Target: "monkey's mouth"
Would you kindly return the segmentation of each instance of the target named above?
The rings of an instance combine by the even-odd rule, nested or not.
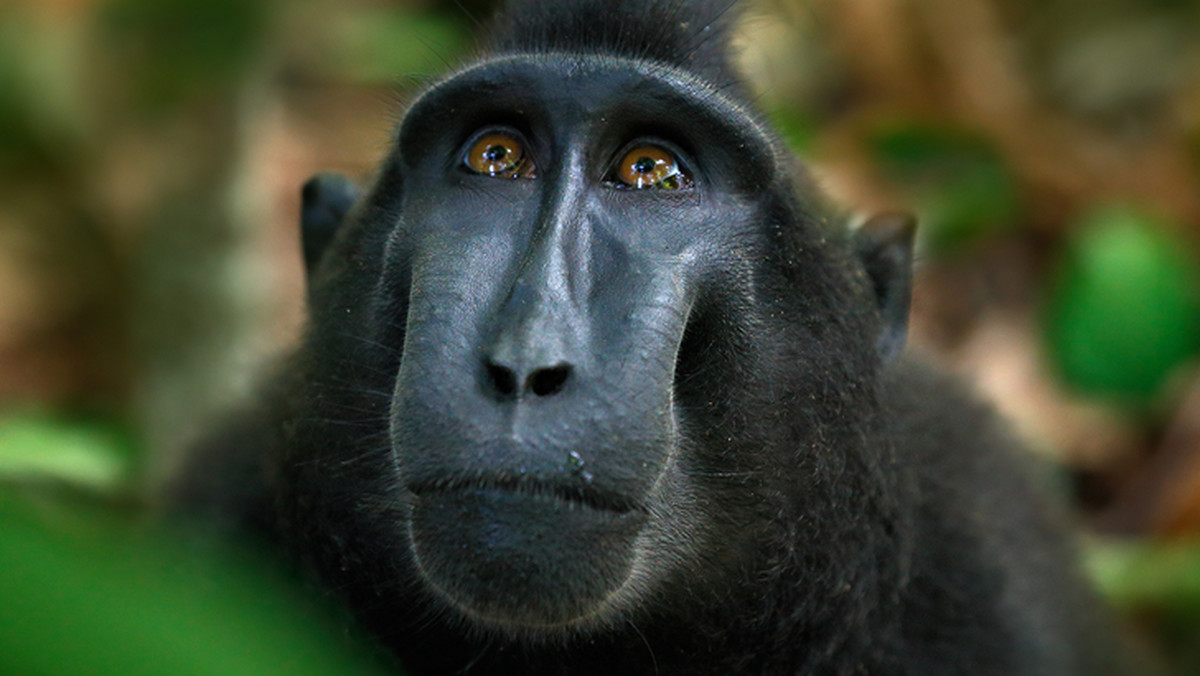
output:
[[[497,477],[452,478],[443,480],[412,482],[408,489],[419,498],[441,493],[506,492],[538,501],[559,502],[569,506],[577,506],[620,515],[643,510],[638,501],[610,491],[603,490],[587,484],[568,485],[544,482],[525,477]]]
[[[408,529],[413,556],[423,577],[433,592],[465,615],[485,625],[506,630],[563,627],[573,625],[602,611],[611,595],[627,581],[635,556],[635,543],[649,515],[633,501],[587,486],[563,486],[530,480],[474,479],[439,481],[409,485],[414,495]]]

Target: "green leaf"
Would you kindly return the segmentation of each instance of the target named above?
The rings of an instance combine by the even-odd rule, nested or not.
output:
[[[114,425],[102,422],[64,419],[30,414],[21,415],[11,414],[0,419],[0,480],[51,480],[60,481],[102,492],[116,492],[129,486],[132,479],[135,453],[128,435]]]
[[[313,676],[381,673],[374,659],[359,646],[351,644],[323,608],[301,598],[289,581],[274,574],[262,559],[211,545],[187,544],[164,533],[146,532],[91,512],[78,515],[88,527],[82,533],[48,529],[29,506],[0,492],[0,653],[0,673],[31,675],[85,674],[123,676],[174,674],[235,674]]]
[[[1092,213],[1076,228],[1057,270],[1048,307],[1046,328],[1050,357],[1067,383],[1086,393],[1108,398],[1136,407],[1149,405],[1173,371],[1200,351],[1200,283],[1196,258],[1185,243],[1171,236],[1163,225],[1129,208],[1110,208]]]

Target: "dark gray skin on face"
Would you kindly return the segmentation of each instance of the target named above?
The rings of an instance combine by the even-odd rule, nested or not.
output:
[[[680,461],[680,435],[674,372],[690,316],[710,285],[736,286],[740,258],[746,259],[759,216],[740,166],[761,167],[773,161],[765,139],[734,125],[736,109],[722,110],[711,92],[689,90],[690,80],[635,62],[564,55],[500,59],[461,74],[427,93],[410,111],[398,145],[405,185],[402,254],[385,263],[384,275],[410,278],[405,343],[391,414],[391,436],[400,475],[414,497],[409,533],[415,558],[425,577],[465,612],[507,628],[565,626],[607,617],[646,592],[671,565],[694,557],[701,533],[690,525],[702,520]],[[689,148],[688,165],[711,167],[690,191],[621,190],[604,179],[629,144],[654,143]],[[500,130],[522,138],[540,166],[538,180],[500,179],[464,171],[460,158],[478,132],[474,119],[512,120],[509,124],[485,124],[484,134]],[[446,123],[446,110],[462,111],[462,124]],[[676,130],[669,139],[640,132]],[[552,380],[553,387],[539,388],[539,378]]]
[[[413,104],[373,187],[351,209],[347,185],[327,176],[305,190],[304,240],[310,251],[311,329],[259,403],[199,450],[175,495],[183,510],[215,512],[270,537],[352,611],[411,674],[1104,674],[1121,669],[1089,596],[1076,578],[1051,508],[1031,485],[1000,425],[957,386],[901,354],[910,295],[913,223],[907,217],[882,214],[851,235],[740,92],[724,52],[724,3],[518,2],[498,26],[495,53],[435,84]],[[615,179],[618,162],[631,147],[666,148],[691,178],[682,189],[632,189]],[[472,172],[466,159],[478,140],[496,132],[519,142],[534,169],[516,179]]]

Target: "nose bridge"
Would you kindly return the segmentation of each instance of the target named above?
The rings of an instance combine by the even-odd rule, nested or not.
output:
[[[590,287],[591,272],[583,186],[578,182],[582,169],[580,162],[568,160],[561,165],[557,176],[550,175],[537,223],[533,224],[529,247],[506,297],[499,307],[494,340],[484,354],[493,385],[501,394],[543,390],[552,393],[561,388],[569,375],[586,366],[589,331],[584,300]]]

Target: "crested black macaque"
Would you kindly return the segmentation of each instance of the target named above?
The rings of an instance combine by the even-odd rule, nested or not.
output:
[[[1118,672],[1119,657],[1099,612],[1074,572],[1064,534],[1028,478],[1002,425],[955,384],[902,353],[909,302],[913,225],[905,216],[879,215],[853,233],[821,197],[742,87],[726,47],[734,13],[727,0],[515,0],[497,21],[488,54],[433,84],[411,104],[373,186],[361,198],[339,178],[321,177],[305,189],[304,226],[312,319],[302,343],[264,393],[259,406],[198,450],[176,490],[181,510],[219,513],[272,539],[331,593],[413,674],[1090,675]]]

